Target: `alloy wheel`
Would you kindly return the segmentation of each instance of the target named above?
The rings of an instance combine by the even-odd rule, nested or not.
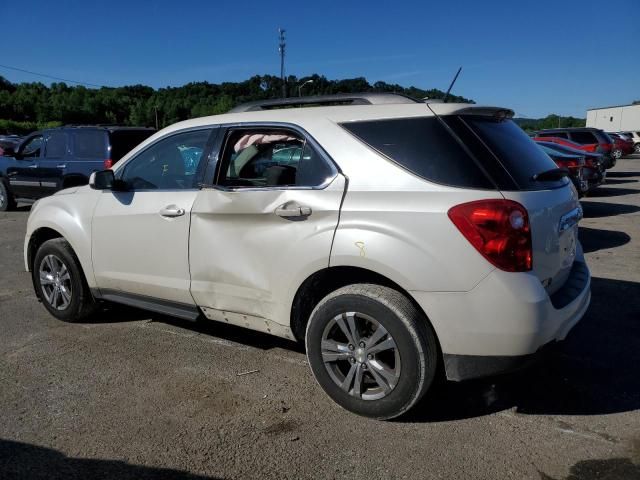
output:
[[[401,371],[401,364],[399,350],[391,334],[374,318],[358,312],[347,312],[336,316],[326,325],[322,336],[321,353],[324,364],[330,377],[339,387],[350,395],[363,400],[377,400],[390,394],[398,383]]]
[[[72,289],[70,272],[67,267],[61,259],[55,255],[49,254],[44,257],[39,268],[39,280],[44,299],[52,307],[57,310],[64,310],[70,305],[72,297]]]

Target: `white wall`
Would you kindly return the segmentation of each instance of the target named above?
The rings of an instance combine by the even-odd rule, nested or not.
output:
[[[629,130],[640,131],[640,105],[630,105],[632,106],[617,107],[589,110],[587,112],[586,127],[592,127],[599,128],[603,130],[612,132]]]

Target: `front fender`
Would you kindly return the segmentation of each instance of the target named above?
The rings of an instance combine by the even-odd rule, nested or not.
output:
[[[38,201],[33,207],[28,220],[24,246],[25,267],[28,272],[32,269],[29,263],[29,244],[34,233],[40,229],[45,228],[53,230],[61,235],[70,244],[79,260],[90,288],[94,288],[96,284],[93,272],[91,257],[91,235],[92,215],[98,196],[91,190],[68,195],[55,195]]]

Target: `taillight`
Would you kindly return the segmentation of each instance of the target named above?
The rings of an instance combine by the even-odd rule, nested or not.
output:
[[[527,211],[523,206],[514,201],[502,199],[495,200],[482,200],[462,204],[452,207],[448,212],[448,216],[468,241],[493,265],[503,270],[511,272],[520,272],[532,270],[532,248],[530,226]]]
[[[104,169],[111,169],[114,163],[112,159],[105,159],[104,162],[103,167],[104,165]]]
[[[566,168],[570,170],[571,171],[577,169],[581,167],[579,160],[573,159],[566,160],[564,159],[556,159],[555,162],[560,168]]]
[[[596,152],[598,147],[598,144],[593,144],[589,145],[586,145],[584,149],[585,151],[590,152]]]

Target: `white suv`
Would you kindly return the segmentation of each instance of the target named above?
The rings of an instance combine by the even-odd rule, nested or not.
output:
[[[504,372],[527,364],[543,346],[564,338],[585,312],[590,302],[590,277],[577,236],[582,211],[570,180],[510,119],[511,110],[465,104],[423,103],[389,93],[250,103],[228,114],[185,121],[162,130],[131,151],[113,169],[92,174],[90,185],[64,190],[35,204],[29,219],[24,250],[26,266],[32,273],[35,291],[51,315],[66,321],[82,321],[102,302],[116,302],[192,320],[206,319],[229,323],[306,343],[309,364],[320,386],[336,403],[357,414],[384,419],[398,416],[414,405],[431,386],[438,370],[454,381]],[[281,108],[311,102],[315,108]]]

